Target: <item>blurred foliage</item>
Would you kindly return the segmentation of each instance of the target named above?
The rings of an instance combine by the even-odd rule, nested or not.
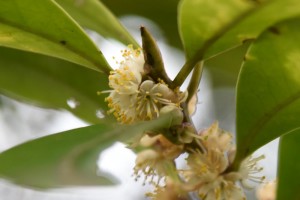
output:
[[[119,17],[129,15],[136,15],[144,17],[151,20],[157,24],[161,28],[166,39],[168,43],[172,45],[181,49],[182,46],[180,40],[177,24],[177,5],[180,0],[163,0],[165,1],[158,0],[144,1],[142,2],[138,0],[101,0],[111,11]],[[140,27],[136,27],[137,29]]]
[[[139,46],[133,38],[121,24],[117,18],[98,0],[79,1],[69,0],[54,0],[58,3],[80,24],[84,27],[88,28],[97,32],[102,36],[106,38],[113,38],[125,44],[125,45],[132,44],[137,47]]]
[[[96,123],[100,120],[96,115],[97,110],[106,115],[107,105],[104,101],[105,95],[97,95],[97,91],[108,90],[108,85],[103,83],[107,82],[107,76],[102,73],[95,73],[91,70],[66,61],[61,60],[46,56],[31,53],[2,47],[0,47],[0,91],[4,94],[32,104],[50,108],[64,109],[68,110],[84,120],[92,123]],[[74,101],[76,108],[73,108],[68,105],[68,101]]]

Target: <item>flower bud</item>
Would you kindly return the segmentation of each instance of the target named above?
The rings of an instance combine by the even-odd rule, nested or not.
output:
[[[172,119],[171,126],[180,125],[181,125],[184,117],[181,109],[178,107],[174,105],[169,105],[162,107],[160,110],[160,114],[162,115],[170,113],[172,115]]]
[[[184,126],[182,131],[180,131],[178,137],[180,142],[185,143],[183,144],[190,143],[194,140],[195,133],[193,132],[195,132],[194,128],[190,125],[186,126]]]

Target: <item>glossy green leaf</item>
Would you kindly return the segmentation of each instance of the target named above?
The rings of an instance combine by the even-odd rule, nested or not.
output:
[[[54,1],[50,0],[34,1],[36,0],[0,0],[0,45],[8,47],[56,57],[100,71],[109,73],[110,68],[102,54],[83,31]]]
[[[187,51],[187,56],[193,63],[188,71],[189,72],[196,62],[202,59],[208,60],[206,66],[212,75],[214,86],[221,87],[223,82],[227,86],[234,87],[236,83],[237,73],[240,68],[239,62],[243,56],[240,51],[234,54],[234,50],[229,52],[224,52],[233,48],[237,50],[237,47],[242,45],[247,41],[255,39],[268,27],[280,21],[300,15],[300,4],[298,0],[289,0],[285,1],[277,0],[272,0],[258,1],[254,7],[243,9],[243,7],[235,8],[231,7],[233,3],[239,4],[247,4],[247,1],[232,0],[228,1],[189,0],[183,0],[180,5],[179,22],[181,34],[184,46]],[[198,7],[193,4],[199,4]],[[219,6],[216,6],[217,2]],[[227,14],[223,13],[230,12]],[[234,11],[229,10],[234,9]]]
[[[179,7],[179,28],[186,55],[188,59],[190,59],[196,56],[200,60],[202,59],[205,50],[219,37],[228,30],[235,25],[247,14],[254,9],[256,4],[250,1],[230,0],[225,1],[221,0],[181,0]]]
[[[150,0],[146,1],[134,0],[101,0],[111,11],[119,17],[129,15],[136,15],[144,17],[149,19],[156,23],[162,30],[164,35],[166,35],[166,41],[175,46],[181,48],[180,40],[178,32],[177,23],[177,5],[180,0]],[[140,24],[135,28],[137,29],[144,24]]]
[[[208,58],[228,49],[237,46],[242,45],[245,41],[254,39],[258,37],[266,28],[271,26],[274,24],[287,19],[295,17],[300,15],[300,2],[297,0],[284,0],[286,1],[278,0],[266,0],[259,3],[257,9],[253,10],[249,15],[245,16],[243,20],[227,32],[217,41],[211,47],[206,53],[205,58]]]
[[[104,102],[105,95],[97,95],[97,91],[108,90],[108,78],[105,74],[79,66],[75,64],[65,61],[46,56],[8,48],[0,47],[0,92],[20,100],[40,106],[58,109],[66,109],[86,121],[93,123],[97,123],[99,120],[96,115],[96,111],[106,111],[107,107],[106,102]],[[73,103],[77,104],[75,109],[71,108]],[[68,101],[71,106],[68,105]]]
[[[280,142],[279,149],[278,180],[277,200],[300,200],[300,172],[299,174],[300,166],[300,159],[299,155],[300,149],[300,130],[298,129],[281,137]]]
[[[300,41],[300,19],[297,18],[292,20],[284,22],[273,27],[265,32],[255,41],[246,55],[245,60],[240,73],[237,89],[237,114],[236,118],[237,144],[237,152],[236,163],[238,163],[246,156],[268,142],[300,126],[299,115],[300,117],[300,83],[299,79],[300,69],[300,47],[297,41]]]
[[[197,63],[203,59],[207,49],[221,36],[241,21],[244,17],[248,15],[256,8],[258,4],[252,1],[228,0],[229,1],[217,0],[182,0],[179,5],[179,18],[178,16],[179,29],[187,60],[173,81],[172,87],[180,87],[184,82],[186,78],[197,64]]]
[[[224,51],[242,44],[249,39],[254,39],[263,31],[268,27],[277,22],[300,15],[300,3],[296,0],[289,0],[285,1],[277,0],[267,0],[254,3],[256,1],[246,1],[232,0],[228,1],[216,0],[212,1],[206,0],[182,0],[179,9],[179,25],[181,36],[188,58],[195,56],[197,54],[201,54],[205,58],[209,58]],[[208,52],[203,51],[208,50]]]
[[[138,44],[128,32],[121,24],[117,18],[98,0],[86,0],[82,1],[74,0],[54,0],[58,3],[79,23],[84,27],[93,30],[97,32],[102,36],[108,38],[113,38],[121,42],[126,45],[132,44],[137,47],[139,46]]]
[[[17,146],[6,151],[0,154],[0,176],[18,184],[41,188],[46,188],[67,186],[74,185],[91,185],[100,184],[102,185],[111,184],[108,178],[97,172],[96,162],[100,151],[108,147],[116,141],[123,141],[142,134],[146,130],[152,130],[158,128],[169,128],[172,119],[170,115],[166,115],[154,120],[131,125],[127,125],[113,124],[109,121],[103,120],[100,124],[82,128],[71,130],[37,139]]]

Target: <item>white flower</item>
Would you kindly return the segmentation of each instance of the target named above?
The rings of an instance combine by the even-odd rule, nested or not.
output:
[[[246,200],[246,198],[243,190],[242,189],[242,188],[236,186],[233,182],[227,181],[228,182],[224,182],[224,187],[222,191],[222,193],[223,199],[228,200]]]
[[[130,94],[137,93],[139,85],[141,82],[142,77],[140,73],[135,71],[136,70],[132,70],[127,66],[119,69],[117,69],[111,72],[111,74],[109,77],[109,86],[114,89],[114,90],[120,94]]]
[[[245,200],[245,195],[243,189],[237,183],[241,182],[243,187],[248,188],[250,187],[248,183],[249,181],[256,182],[261,182],[264,180],[264,176],[259,176],[259,174],[262,170],[262,168],[257,166],[258,161],[264,158],[264,156],[260,156],[255,158],[249,157],[241,163],[239,170],[235,171],[226,171],[232,162],[235,152],[235,147],[232,143],[232,138],[231,134],[222,130],[218,126],[216,122],[207,129],[201,132],[200,135],[195,136],[196,140],[201,142],[204,145],[206,152],[203,153],[199,151],[190,153],[187,159],[188,169],[183,170],[181,171],[184,178],[184,188],[188,191],[197,192],[200,198],[204,200]]]
[[[114,89],[114,90],[120,94],[130,94],[137,93],[139,85],[140,85],[142,78],[144,62],[143,54],[141,53],[140,49],[135,50],[131,47],[128,47],[130,48],[123,51],[123,56],[124,60],[123,61],[118,64],[120,64],[119,68],[111,72],[110,76],[109,77],[109,86]]]
[[[179,107],[180,103],[185,100],[187,93],[181,93],[178,89],[172,90],[161,80],[159,78],[157,83],[152,80],[142,80],[147,78],[144,69],[144,59],[141,49],[135,50],[131,47],[128,49],[123,51],[123,61],[119,63],[119,68],[111,72],[109,79],[109,85],[112,90],[102,92],[102,93],[109,92],[110,94],[106,99],[109,109],[110,107],[109,113],[113,113],[119,122],[129,124],[138,121],[150,120],[159,117],[160,108],[170,105],[175,105]]]
[[[123,51],[122,50],[124,60],[119,63],[119,68],[111,72],[109,79],[109,86],[113,89],[108,91],[103,91],[102,94],[107,92],[111,94],[104,100],[109,103],[108,104],[109,109],[108,113],[113,113],[117,120],[123,123],[127,123],[128,124],[134,122],[136,119],[136,102],[137,96],[139,92],[139,87],[142,81],[144,59],[140,49],[134,50],[131,45],[129,48]]]
[[[261,183],[265,180],[265,176],[260,175],[260,173],[263,169],[263,167],[259,167],[257,162],[265,158],[264,154],[263,156],[262,154],[261,156],[253,158],[254,157],[250,156],[244,160],[241,164],[240,168],[238,172],[239,173],[242,185],[246,188],[253,188],[253,186],[248,182]]]
[[[182,190],[182,186],[181,183],[174,179],[170,177],[166,177],[165,185],[163,186],[156,186],[154,191],[150,193],[147,193],[146,196],[151,198],[153,200],[171,200],[190,199],[186,197],[188,196],[188,195],[186,191]]]
[[[247,157],[241,164],[239,169],[236,171],[232,171],[225,174],[224,173],[224,178],[233,182],[235,182],[239,181],[244,188],[247,189],[253,189],[254,185],[250,183],[261,183],[265,180],[265,176],[264,176],[260,174],[263,169],[263,168],[258,166],[258,161],[265,158],[265,157],[266,156],[262,155],[261,156],[253,158],[252,156]]]
[[[200,137],[202,140],[203,145],[208,149],[217,149],[223,152],[230,150],[233,147],[232,142],[232,136],[230,133],[223,130],[219,128],[218,123],[219,122],[215,122],[207,129],[201,132],[200,133]]]
[[[238,200],[242,200],[246,198],[243,192],[239,187],[235,185],[235,182],[226,179],[223,173],[227,169],[228,165],[228,160],[224,153],[217,149],[213,149],[215,150],[210,150],[205,154],[198,152],[189,155],[187,159],[189,169],[183,170],[183,174],[185,178],[185,183],[184,187],[189,191],[196,191],[201,199],[208,200],[232,200],[230,199]]]
[[[160,165],[161,156],[156,151],[151,149],[148,149],[143,151],[138,154],[135,163],[134,173],[136,176],[136,181],[143,173],[146,177],[145,176],[145,181],[149,178],[147,177],[151,177],[151,182],[155,176],[158,175],[163,175],[163,166]]]
[[[111,91],[110,95],[104,100],[109,103],[108,104],[109,109],[110,107],[109,113],[113,113],[117,120],[123,123],[129,124],[129,123],[133,122],[136,118],[136,102],[137,94],[121,94],[115,91]]]
[[[183,146],[173,144],[162,135],[157,135],[153,137],[148,137],[150,136],[146,135],[141,138],[140,144],[142,148],[147,148],[137,154],[136,163],[134,170],[134,173],[138,179],[143,173],[145,176],[145,182],[149,177],[151,182],[153,181],[154,177],[158,177],[159,179],[163,177],[167,174],[166,171],[169,166],[173,166],[174,159],[178,157],[182,152]]]
[[[137,98],[137,105],[136,109],[137,113],[139,119],[143,120],[147,120],[151,119],[156,118],[159,116],[159,110],[165,105],[174,105],[171,100],[175,99],[175,95],[173,91],[166,85],[162,83],[157,83],[156,85],[153,81],[149,80],[146,80],[141,84]]]

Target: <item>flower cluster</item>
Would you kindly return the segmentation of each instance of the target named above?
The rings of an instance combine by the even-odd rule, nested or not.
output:
[[[144,58],[141,49],[134,49],[129,46],[129,48],[121,52],[124,60],[116,64],[119,64],[119,68],[111,72],[109,79],[109,85],[112,90],[108,91],[110,94],[106,99],[110,108],[109,113],[113,113],[117,120],[123,123],[128,124],[139,121],[151,120],[158,117],[161,108],[167,105],[174,105],[179,106],[180,102],[184,100],[186,94],[181,92],[172,90],[161,79],[153,80],[149,78],[144,70]]]
[[[187,168],[185,169],[177,170],[179,179],[171,179],[163,186],[158,186],[150,196],[153,200],[158,200],[161,195],[166,195],[169,193],[173,196],[174,190],[179,192],[177,197],[172,199],[181,199],[181,196],[187,195],[190,191],[196,193],[198,197],[204,200],[242,200],[246,199],[243,189],[249,187],[249,181],[257,182],[261,182],[264,180],[264,176],[259,176],[257,173],[261,172],[262,168],[257,167],[257,162],[263,158],[263,156],[255,158],[250,157],[243,161],[238,171],[226,171],[232,162],[235,154],[235,147],[232,142],[232,134],[218,128],[218,123],[214,123],[207,129],[201,132],[197,135],[195,135],[195,139],[202,143],[207,151],[203,153],[198,150],[190,150],[186,159],[187,163]],[[174,187],[170,187],[171,184]]]
[[[219,128],[218,123],[213,123],[209,128],[197,133],[191,122],[187,120],[190,114],[194,112],[195,101],[189,104],[185,111],[179,105],[186,100],[187,94],[176,89],[171,89],[164,81],[149,74],[149,70],[144,70],[145,63],[141,49],[134,50],[131,46],[127,50],[123,51],[123,61],[118,63],[119,68],[111,72],[109,79],[109,85],[111,89],[106,100],[108,102],[109,112],[113,114],[120,123],[129,124],[140,121],[150,120],[158,117],[163,113],[172,111],[175,116],[168,130],[149,130],[130,146],[137,151],[136,164],[134,168],[134,175],[138,180],[142,175],[144,178],[144,183],[150,183],[155,187],[155,191],[146,195],[154,200],[164,199],[165,200],[173,200],[188,199],[188,195],[191,193],[195,194],[203,200],[245,200],[245,195],[243,189],[251,187],[249,182],[264,182],[264,177],[258,174],[263,170],[256,164],[265,156],[260,156],[255,158],[249,157],[242,162],[239,169],[234,171],[229,170],[235,156],[235,146],[232,142],[233,138],[231,134]],[[182,154],[187,155],[186,160],[186,168],[182,169],[177,169],[175,160]]]
[[[232,142],[232,135],[218,128],[218,124],[214,123],[210,128],[200,133],[200,139],[208,152],[202,153],[197,151],[190,154],[187,159],[188,169],[181,171],[185,179],[185,187],[190,191],[196,191],[201,198],[206,200],[241,199],[246,199],[243,190],[236,184],[239,180],[245,188],[245,182],[250,181],[258,181],[260,182],[264,180],[264,176],[254,175],[260,172],[262,168],[257,167],[257,162],[263,158],[263,156],[256,158],[247,158],[241,165],[239,170],[235,172],[225,172],[233,161],[235,151],[235,147]]]

